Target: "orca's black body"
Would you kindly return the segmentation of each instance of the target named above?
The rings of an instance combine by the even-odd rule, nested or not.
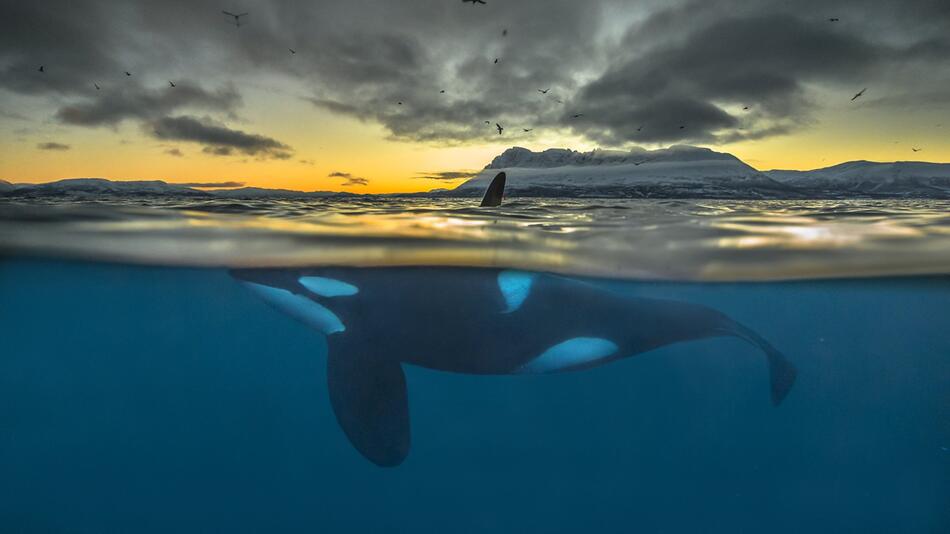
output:
[[[328,391],[337,420],[355,447],[366,457],[382,467],[400,464],[409,452],[408,400],[403,363],[450,372],[490,375],[554,373],[589,368],[673,343],[722,336],[736,336],[760,348],[768,360],[772,402],[779,405],[795,380],[795,368],[759,335],[712,308],[683,302],[622,296],[588,283],[554,275],[472,268],[326,268],[311,270],[234,270],[231,274],[277,308],[328,335]]]

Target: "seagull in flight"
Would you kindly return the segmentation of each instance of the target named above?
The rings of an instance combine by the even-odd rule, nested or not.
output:
[[[497,58],[495,58],[493,63],[496,64],[498,63],[499,59]]]
[[[126,71],[124,72],[127,77],[131,77],[133,75],[130,72]]]
[[[99,85],[97,84],[99,83],[94,83],[94,85],[96,89],[96,90],[100,90],[101,89]]]
[[[237,27],[241,27],[241,22],[240,18],[249,14],[247,12],[238,14],[234,14],[230,12],[226,11],[221,11],[223,12],[221,13],[234,18],[234,23]]]
[[[639,132],[642,130],[643,126],[642,125],[638,127],[636,131]]]
[[[523,128],[523,131],[527,133],[528,132],[534,131],[532,130],[534,129],[529,129]]]
[[[169,83],[170,87],[174,88],[176,87],[176,83],[175,85],[172,81],[167,82]]]
[[[680,130],[685,129],[685,126],[684,125],[680,125],[679,128]]]
[[[854,101],[860,97],[866,92],[867,88],[865,88],[863,89],[852,97],[851,101]]]
[[[538,88],[538,92],[541,94],[546,95],[550,89],[550,88],[546,89],[543,90],[539,89]]]
[[[828,21],[833,23],[835,22],[839,22],[840,19],[836,17],[831,17],[833,18],[829,18]]]
[[[291,54],[296,54],[296,51],[294,49],[290,48],[287,49],[289,50]]]
[[[583,116],[583,114],[581,113],[576,114],[572,115],[572,118],[576,118],[575,119]]]
[[[440,89],[440,94],[444,94],[446,92],[443,88],[441,91]]]
[[[38,72],[45,73],[45,68],[42,64],[38,69]]]
[[[749,106],[745,106],[744,105],[743,110],[747,110],[746,111],[750,109]]]
[[[914,152],[918,152],[922,150],[923,149],[912,147],[912,151]]]
[[[500,124],[496,123],[495,125],[499,135],[501,135],[504,129]]]
[[[470,2],[471,3],[474,5],[479,4],[486,5],[486,2],[483,0],[462,0],[462,3]]]

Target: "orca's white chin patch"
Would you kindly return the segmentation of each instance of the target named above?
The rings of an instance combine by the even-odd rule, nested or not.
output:
[[[507,270],[499,273],[497,279],[499,288],[503,296],[507,307],[502,313],[511,313],[518,310],[530,294],[531,288],[535,278],[536,274],[519,271]]]
[[[242,281],[244,285],[273,307],[312,328],[327,335],[345,331],[345,327],[341,320],[331,310],[304,296],[292,293],[286,290],[252,282]]]
[[[525,374],[539,374],[555,372],[602,360],[616,353],[619,347],[613,342],[607,339],[592,337],[578,337],[566,340],[549,348],[537,357],[529,361],[520,367],[518,372]]]
[[[305,276],[298,279],[300,284],[315,294],[325,297],[351,296],[358,293],[359,289],[355,286],[339,280],[329,278],[313,276]]]

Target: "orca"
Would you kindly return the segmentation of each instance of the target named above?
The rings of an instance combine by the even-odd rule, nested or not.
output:
[[[399,465],[408,456],[410,445],[409,406],[404,364],[442,371],[480,375],[534,375],[585,370],[675,343],[725,336],[740,338],[762,351],[767,362],[772,403],[777,406],[787,396],[796,378],[795,366],[761,336],[715,309],[686,302],[622,295],[587,281],[547,273],[477,268],[441,267],[330,267],[314,269],[232,269],[231,275],[276,308],[327,336],[327,376],[329,397],[336,419],[353,446],[367,459],[384,468]]]

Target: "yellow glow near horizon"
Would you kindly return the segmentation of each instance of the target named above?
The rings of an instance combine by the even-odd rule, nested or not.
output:
[[[517,145],[536,150],[555,147],[589,151],[596,146],[575,136],[536,130],[531,138],[515,132],[490,141],[448,146],[391,140],[383,127],[318,109],[298,98],[272,95],[263,90],[252,90],[248,96],[248,104],[233,127],[275,138],[292,146],[295,155],[288,160],[260,159],[253,156],[215,156],[202,153],[200,145],[181,142],[162,142],[149,137],[135,124],[124,124],[115,129],[67,127],[49,121],[39,124],[32,135],[18,135],[15,128],[0,132],[0,179],[16,182],[43,182],[75,177],[100,177],[118,180],[164,180],[171,183],[238,181],[250,186],[304,190],[327,190],[372,193],[424,191],[440,187],[453,188],[463,180],[418,179],[419,173],[478,171],[505,149]],[[950,143],[944,141],[950,131],[949,111],[896,113],[845,108],[791,134],[710,147],[733,154],[757,169],[812,169],[858,159],[884,161],[917,160],[950,163]],[[342,186],[340,179],[327,176],[336,171],[370,180],[367,186]],[[54,141],[70,145],[69,151],[46,151],[37,148],[37,142]],[[178,157],[165,153],[174,146],[186,155]],[[914,153],[910,147],[921,147],[922,151]]]

